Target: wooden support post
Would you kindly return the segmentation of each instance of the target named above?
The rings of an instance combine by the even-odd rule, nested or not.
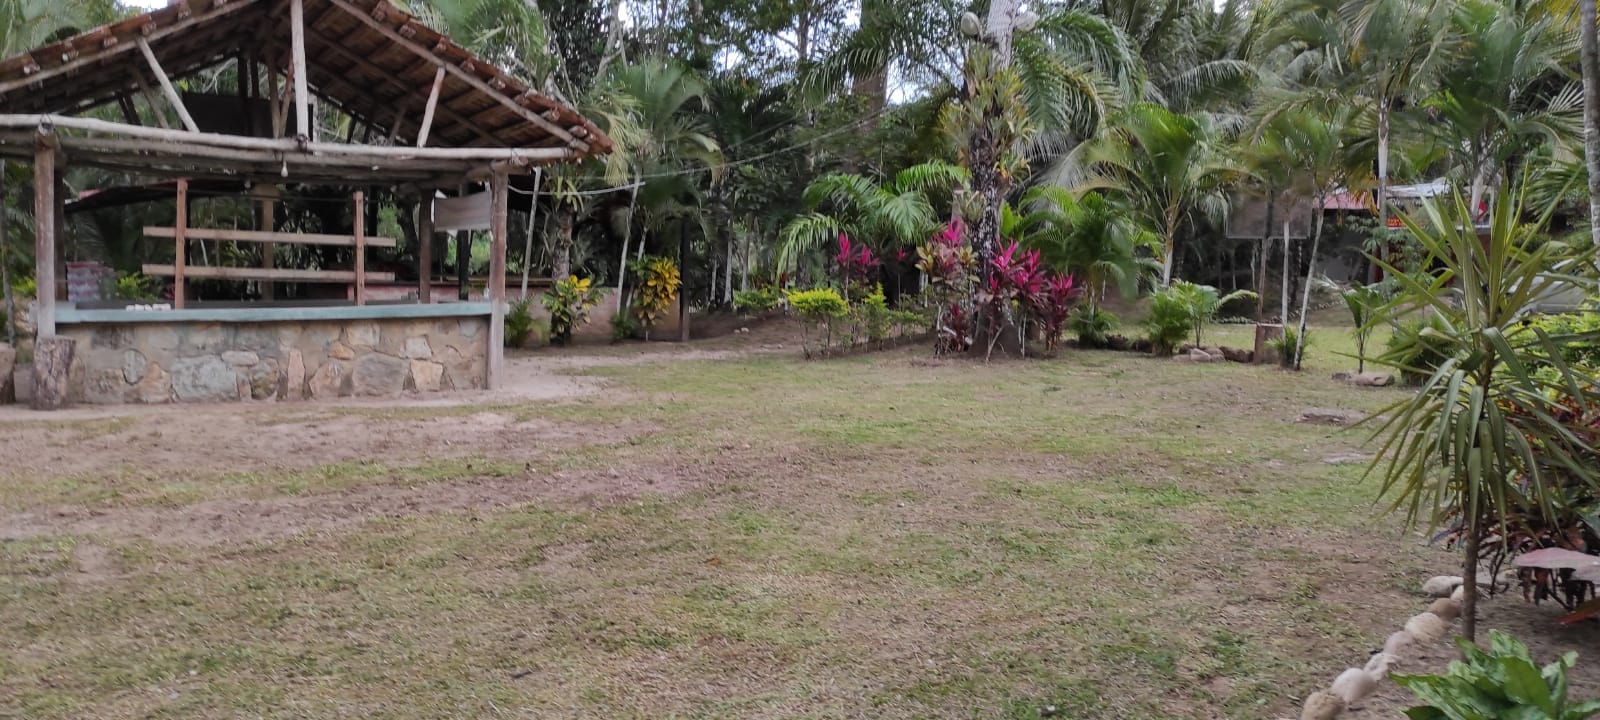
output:
[[[304,8],[304,0],[290,0],[291,49],[292,61],[291,71],[293,76],[294,96],[298,137],[308,140],[312,138],[309,104],[309,93],[306,74],[306,54]]]
[[[190,115],[170,79],[161,67],[147,41],[142,36],[135,39],[137,44],[144,56],[150,70],[157,80],[165,97],[178,114],[183,125],[189,132],[199,132],[197,125]]]
[[[435,190],[430,187],[423,187],[419,201],[417,225],[418,243],[417,256],[419,284],[418,289],[418,301],[422,304],[431,304],[432,266],[432,253],[434,242],[434,210]]]
[[[437,107],[445,73],[444,67],[439,67],[436,72],[435,76],[425,108],[421,125],[418,132],[416,146],[421,147],[426,146]]]
[[[365,281],[365,215],[364,192],[356,191],[353,195],[354,204],[353,213],[354,259],[354,292],[356,305],[361,306],[366,304]]]
[[[247,53],[242,50],[236,55],[236,91],[245,128],[245,134],[254,137],[256,134],[254,128],[253,115],[251,111],[250,100],[253,64],[248,59]]]
[[[75,349],[75,339],[40,335],[35,341],[33,370],[34,384],[30,407],[35,410],[58,410],[66,404],[70,389],[70,369]]]
[[[458,230],[456,234],[456,258],[458,286],[458,299],[464,302],[469,300],[469,282],[471,247],[471,236],[468,230]],[[458,197],[466,196],[468,188],[467,184],[463,183],[459,186]]]
[[[35,319],[37,337],[42,339],[56,335],[55,311],[56,289],[56,253],[57,249],[55,211],[57,137],[52,133],[39,135],[36,146],[34,167],[35,197],[34,210],[36,243],[35,252],[35,272],[37,307]]]
[[[185,272],[186,264],[186,233],[188,222],[188,179],[178,179],[177,184],[175,223],[175,248],[173,294],[173,307],[180,310],[185,308],[186,302]]]
[[[509,178],[505,172],[494,172],[490,178],[491,202],[491,241],[488,297],[491,304],[491,321],[488,342],[488,371],[487,388],[493,390],[504,386],[504,319],[508,309],[506,301],[506,267],[508,196]]]
[[[260,199],[260,220],[259,231],[272,232],[276,230],[275,223],[275,205],[277,194],[277,187],[273,185],[266,188],[257,194]],[[275,263],[276,243],[266,242],[261,249],[261,268],[268,270],[274,269]],[[262,299],[269,302],[275,300],[275,284],[270,281],[264,281],[260,284]]]
[[[277,138],[283,137],[285,119],[281,112],[282,101],[278,85],[278,74],[275,67],[268,67],[267,90],[270,120],[272,124],[270,137]]]

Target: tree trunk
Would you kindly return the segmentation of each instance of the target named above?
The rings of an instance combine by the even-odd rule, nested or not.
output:
[[[1165,250],[1163,262],[1162,289],[1170,287],[1174,272],[1175,258],[1177,254],[1176,232],[1177,226],[1176,210],[1167,214],[1165,226]]]
[[[1390,108],[1388,98],[1383,98],[1378,105],[1377,119],[1378,165],[1376,196],[1379,237],[1387,238],[1388,224],[1388,211],[1387,200]],[[1376,282],[1376,266],[1372,264],[1368,277],[1369,282]],[[1381,258],[1388,247],[1380,248],[1374,255]]]
[[[571,276],[571,264],[570,253],[573,241],[573,232],[575,219],[573,209],[562,203],[558,208],[558,225],[557,244],[552,262],[552,278],[557,281],[563,280]]]
[[[1286,326],[1289,321],[1289,302],[1291,294],[1289,285],[1290,271],[1290,227],[1289,222],[1285,221],[1283,230],[1282,241],[1283,248],[1282,271],[1280,282],[1280,314],[1279,323]]]
[[[1580,27],[1581,45],[1580,62],[1584,92],[1584,102],[1585,162],[1587,170],[1591,230],[1591,237],[1594,248],[1600,249],[1600,44],[1597,40],[1597,15],[1596,0],[1580,0]]]
[[[1257,294],[1256,311],[1256,323],[1264,322],[1267,270],[1267,263],[1269,258],[1277,192],[1269,187],[1267,200],[1266,217],[1264,231],[1258,247],[1258,257],[1255,266],[1254,288]]]
[[[689,311],[689,274],[688,263],[690,252],[689,235],[686,227],[680,222],[679,229],[679,268],[682,281],[678,295],[680,342],[687,342],[691,339]]]
[[[1477,577],[1478,573],[1481,526],[1481,515],[1474,506],[1468,518],[1466,531],[1467,535],[1463,547],[1463,561],[1462,635],[1470,641],[1475,641],[1476,625],[1476,609],[1478,597]],[[1581,0],[1586,3],[1593,0]]]
[[[34,385],[31,406],[33,410],[57,410],[64,406],[68,400],[70,370],[75,348],[75,340],[56,336],[36,337],[33,363]]]
[[[1309,300],[1319,243],[1324,221],[1323,214],[1318,212],[1315,219],[1310,252],[1307,262],[1306,278],[1304,284],[1293,365],[1296,371],[1301,370],[1308,320]],[[1324,207],[1324,198],[1318,194],[1315,199],[1316,207]]]

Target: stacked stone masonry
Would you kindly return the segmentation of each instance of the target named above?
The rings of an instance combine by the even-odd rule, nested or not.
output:
[[[78,341],[71,373],[72,401],[99,404],[321,399],[348,396],[379,397],[415,392],[480,389],[486,386],[488,317],[468,317],[220,323],[214,322],[87,324],[62,327],[62,335]]]

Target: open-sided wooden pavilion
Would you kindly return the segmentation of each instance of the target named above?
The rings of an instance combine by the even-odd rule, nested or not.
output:
[[[540,93],[383,0],[180,0],[169,6],[0,61],[0,156],[31,161],[34,167],[38,309],[37,393],[52,394],[50,371],[58,333],[78,340],[67,394],[104,402],[368,393],[399,387],[494,386],[500,381],[506,288],[506,213],[509,176],[611,150],[608,136],[572,109]],[[67,163],[175,180],[175,226],[144,231],[174,241],[173,263],[146,266],[147,273],[172,277],[172,310],[84,310],[63,302],[57,246],[64,225],[60,176]],[[367,237],[357,210],[353,233],[306,235],[275,232],[271,219],[278,186],[292,184],[396,188],[419,196],[416,303],[368,306],[363,289],[366,280],[393,278],[364,268],[365,248],[393,245],[394,239]],[[429,284],[435,195],[484,184],[492,246],[486,303],[435,303]],[[345,307],[190,307],[184,285],[191,277],[352,284],[352,303]],[[197,267],[185,253],[187,244],[198,241],[276,244],[305,243],[354,247],[351,270],[275,268],[268,250],[260,268]],[[252,230],[187,227],[190,181],[238,181],[261,206],[260,227]],[[409,335],[426,326],[443,332],[448,320],[486,324],[484,336],[469,354],[481,345],[483,377],[475,381],[470,357],[459,371],[418,366],[403,373],[378,356],[415,365],[442,351]],[[176,81],[231,62],[236,67],[237,91],[230,96],[180,93]],[[317,105],[329,105],[350,118],[344,137],[326,137],[315,121]],[[179,337],[154,348],[137,336]],[[153,325],[167,326],[163,333],[141,331]]]

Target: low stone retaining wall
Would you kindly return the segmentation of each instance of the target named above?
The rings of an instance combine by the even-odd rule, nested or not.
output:
[[[99,404],[315,399],[345,396],[391,396],[409,392],[480,389],[487,385],[489,313],[432,311],[422,317],[407,317],[404,310],[385,308],[329,308],[290,312],[259,312],[233,320],[220,310],[195,318],[142,318],[134,322],[95,322],[92,316],[78,323],[60,325],[59,335],[78,341],[70,376],[71,401]]]

